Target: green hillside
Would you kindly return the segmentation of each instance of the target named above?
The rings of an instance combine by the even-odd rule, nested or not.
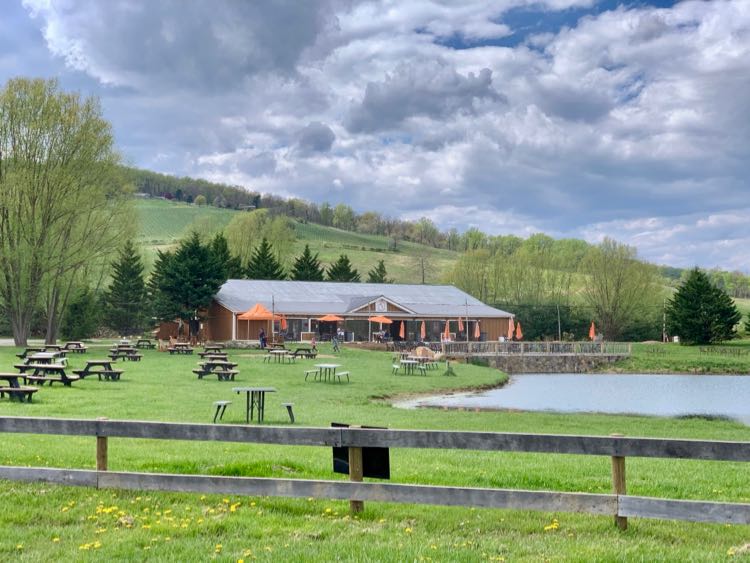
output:
[[[396,251],[388,250],[389,242],[387,237],[361,234],[310,223],[295,223],[297,241],[294,254],[299,255],[307,243],[313,252],[318,253],[322,263],[326,265],[334,261],[341,254],[347,254],[364,281],[368,271],[374,267],[380,259],[384,260],[389,276],[399,283],[421,283],[421,260],[425,261],[425,281],[432,283],[439,282],[457,259],[457,253],[443,249],[438,249],[409,242],[399,242]],[[170,247],[191,230],[209,234],[225,228],[235,213],[245,212],[206,206],[199,206],[157,199],[136,200],[136,208],[140,222],[139,239],[145,250],[145,260],[147,267],[151,266],[157,249]]]

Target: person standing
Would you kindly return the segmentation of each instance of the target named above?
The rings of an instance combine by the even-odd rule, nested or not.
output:
[[[266,347],[266,334],[263,328],[261,328],[259,332],[259,340],[261,349],[265,349]]]

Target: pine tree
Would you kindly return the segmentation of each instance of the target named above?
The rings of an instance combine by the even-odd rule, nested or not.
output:
[[[313,256],[308,245],[306,243],[303,253],[296,259],[291,272],[291,279],[297,281],[323,281],[325,273],[318,259],[317,253]]]
[[[71,300],[65,311],[61,324],[60,331],[64,338],[71,340],[81,340],[93,337],[99,325],[101,308],[95,295],[88,287],[83,287]]]
[[[212,240],[210,246],[216,260],[223,268],[225,278],[230,279],[238,279],[243,277],[243,270],[240,258],[231,254],[229,250],[227,239],[222,233],[218,233]]]
[[[392,283],[392,280],[387,278],[387,273],[385,265],[383,260],[380,260],[375,268],[374,268],[368,272],[368,283]]]
[[[272,252],[271,246],[264,236],[260,245],[256,248],[251,257],[247,269],[247,275],[249,279],[268,280],[284,280],[286,276],[280,264]]]
[[[728,340],[736,336],[735,325],[741,320],[741,315],[730,297],[721,289],[713,286],[705,273],[696,268],[691,270],[687,278],[667,304],[667,329],[672,334],[678,335],[685,344],[706,344]]]
[[[149,285],[152,291],[154,307],[157,316],[163,320],[172,320],[176,317],[186,320],[192,319],[200,309],[206,308],[226,280],[223,269],[216,259],[209,245],[203,245],[197,233],[193,232],[188,238],[183,240],[174,254],[159,253]]]
[[[360,276],[356,269],[353,269],[347,256],[342,254],[337,261],[331,264],[327,272],[328,281],[360,282]]]
[[[111,284],[104,297],[106,322],[108,326],[122,335],[129,335],[140,334],[146,325],[146,288],[143,275],[144,268],[141,259],[132,241],[128,240],[120,251],[118,260],[112,264],[113,271]]]

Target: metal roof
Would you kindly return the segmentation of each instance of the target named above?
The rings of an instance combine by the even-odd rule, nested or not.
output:
[[[257,302],[276,312],[292,316],[319,316],[330,313],[352,317],[365,316],[372,313],[352,313],[357,309],[372,301],[382,297],[413,312],[415,317],[453,318],[457,317],[504,318],[513,316],[512,314],[486,305],[477,299],[453,286],[441,285],[378,284],[368,283],[280,281],[263,280],[228,280],[220,289],[215,299],[220,304],[232,312],[238,313],[246,311]],[[404,315],[390,311],[385,315],[400,316]]]

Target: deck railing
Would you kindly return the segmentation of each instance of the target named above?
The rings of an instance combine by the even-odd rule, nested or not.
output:
[[[750,504],[643,497],[626,494],[625,456],[743,462],[750,462],[750,442],[740,442],[607,436],[553,435],[455,431],[372,429],[352,428],[300,428],[131,421],[81,420],[42,418],[0,417],[0,433],[90,436],[96,440],[96,470],[38,467],[0,466],[0,479],[117,489],[196,492],[308,498],[349,499],[353,511],[363,510],[363,501],[373,501],[536,510],[554,512],[575,512],[613,516],[618,527],[625,529],[628,517],[637,517],[704,522],[750,524]],[[367,447],[523,452],[605,456],[611,457],[612,494],[420,485],[362,482],[362,449]],[[117,472],[108,470],[108,437],[150,439],[274,444],[348,448],[350,481],[269,478]],[[543,465],[550,464],[549,456],[544,457]],[[648,479],[658,478],[658,474],[649,474]],[[534,471],[531,461],[528,472]]]
[[[633,344],[620,342],[565,342],[561,341],[497,342],[493,341],[477,342],[443,342],[443,351],[450,356],[480,356],[503,355],[583,355],[606,356],[630,356]]]

